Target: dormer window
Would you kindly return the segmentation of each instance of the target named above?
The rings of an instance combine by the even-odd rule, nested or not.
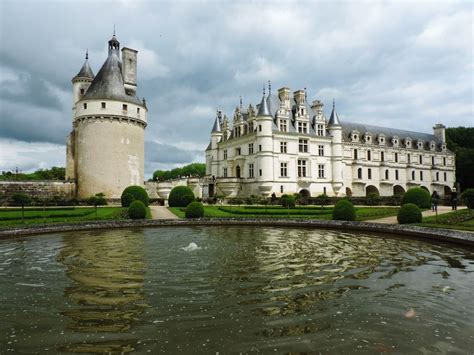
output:
[[[431,141],[430,144],[430,150],[434,151],[436,147],[436,145],[434,141]]]
[[[447,148],[446,144],[442,144],[441,147],[442,151],[446,151],[447,149]]]
[[[351,134],[351,138],[352,142],[358,142],[359,140],[359,132],[357,131],[352,131]]]
[[[385,143],[385,137],[382,133],[381,135],[379,135],[377,139],[379,144],[382,145],[386,144]]]
[[[396,147],[398,147],[399,143],[399,139],[398,136],[394,136],[393,138],[392,136],[392,145]]]
[[[368,133],[367,132],[364,136],[365,143],[371,143],[372,139],[371,140],[371,135]]]
[[[405,139],[405,144],[406,148],[411,148],[412,144],[412,142],[410,138],[406,138],[408,139]]]
[[[423,149],[423,141],[419,140],[418,139],[417,145],[418,149]]]

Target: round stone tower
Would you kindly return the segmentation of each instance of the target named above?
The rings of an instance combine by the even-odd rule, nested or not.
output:
[[[140,101],[136,94],[137,50],[123,48],[120,54],[120,44],[114,35],[108,43],[108,58],[94,78],[86,57],[86,62],[80,72],[73,80],[73,129],[68,138],[67,153],[67,179],[75,181],[78,199],[84,199],[99,193],[104,193],[107,198],[119,198],[122,192],[128,185],[144,185],[144,131],[147,124],[147,108],[144,100]]]

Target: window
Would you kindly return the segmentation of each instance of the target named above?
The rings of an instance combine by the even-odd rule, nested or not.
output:
[[[448,173],[444,172],[444,181],[447,181],[447,174]]]
[[[412,171],[412,175],[411,173],[412,177],[413,182],[415,179],[415,171]]]
[[[249,178],[254,178],[254,164],[252,163],[253,164],[249,164],[248,167],[248,172]]]
[[[308,133],[307,127],[307,123],[305,122],[298,122],[298,132],[301,133]]]
[[[140,114],[140,108],[137,107],[137,114]]]
[[[306,139],[299,139],[299,152],[302,152],[307,153],[308,151],[308,140]]]
[[[106,107],[106,102],[102,102],[101,105],[102,109],[105,109]]]
[[[446,157],[443,157],[443,165],[446,166]]]
[[[398,180],[399,178],[399,171],[397,170],[395,170],[395,179]]]
[[[368,179],[371,179],[372,177],[371,168],[369,168],[368,171]]]
[[[83,95],[84,95],[85,91],[82,87],[80,90],[80,94]]]
[[[259,150],[261,153],[262,149],[262,145],[259,145]]]
[[[257,126],[259,127],[259,132],[262,132],[262,125]]]
[[[423,159],[422,155],[419,155],[419,164],[423,164]]]
[[[357,173],[357,175],[358,179],[362,179],[362,168],[358,168]]]
[[[318,167],[318,177],[320,178],[324,178],[325,176],[325,166],[323,164],[319,164]]]
[[[287,174],[287,163],[280,163],[280,175],[281,177],[285,177],[289,176]]]
[[[306,177],[306,160],[298,160],[298,177]]]
[[[283,153],[287,153],[287,142],[280,142],[280,152]]]
[[[237,156],[240,155],[241,155],[241,148],[236,148],[235,151]]]
[[[371,151],[369,150],[367,150],[367,160],[370,161],[371,159]]]
[[[420,171],[420,181],[423,181],[423,171]]]
[[[128,109],[128,105],[127,104],[123,104],[123,108],[122,106],[123,110],[123,111],[127,111]]]
[[[434,167],[435,163],[435,158],[433,155],[431,158],[431,163]]]
[[[326,187],[323,187],[323,194],[326,195],[327,189],[326,191]]]
[[[227,160],[227,150],[224,150],[223,153],[223,159],[226,160]]]
[[[383,150],[380,154],[381,160],[382,162],[385,161],[384,154]]]
[[[84,103],[83,106],[84,109],[87,109],[87,103]]]
[[[409,153],[407,156],[407,162],[410,163],[411,161],[411,156]]]
[[[318,124],[317,127],[317,135],[320,136],[324,136],[324,125],[320,124]]]
[[[436,180],[434,181],[439,181],[439,172],[436,172]]]
[[[282,119],[278,122],[280,122],[280,131],[285,132],[289,131],[288,130],[287,123],[287,121]]]
[[[318,155],[320,156],[324,156],[324,145],[319,145],[318,148]]]
[[[282,184],[280,187],[280,192],[283,193],[284,191],[284,187]]]
[[[394,159],[397,164],[398,162],[398,153],[395,153],[394,155]]]
[[[389,178],[389,171],[387,168],[385,171],[385,179],[388,180]]]
[[[262,176],[262,169],[259,169],[259,176]]]
[[[358,150],[356,149],[354,149],[354,159],[358,159]]]
[[[254,154],[253,143],[251,143],[248,145],[248,149],[249,155]]]
[[[226,177],[228,176],[228,171],[226,166],[224,169],[223,167],[223,176]]]

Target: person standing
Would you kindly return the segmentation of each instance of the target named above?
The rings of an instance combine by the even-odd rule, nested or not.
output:
[[[431,196],[431,200],[432,210],[433,212],[437,212],[438,206],[438,205],[440,198],[439,193],[438,195],[437,191],[434,191]]]
[[[453,188],[451,194],[451,202],[452,210],[453,210],[457,211],[458,195],[456,189],[457,188]]]

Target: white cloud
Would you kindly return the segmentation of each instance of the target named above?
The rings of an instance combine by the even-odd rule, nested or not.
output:
[[[255,83],[266,83],[270,79],[274,80],[278,80],[282,78],[285,74],[285,69],[281,65],[271,62],[263,56],[259,56],[254,58],[250,64],[246,69],[236,72],[234,77],[237,82],[241,84],[246,84],[250,82]]]
[[[157,53],[153,50],[146,47],[142,41],[138,40],[132,40],[128,46],[131,48],[138,50],[138,59],[139,65],[137,69],[138,73],[138,80],[150,80],[161,77],[164,77],[168,75],[170,70],[166,65],[162,64],[160,59]]]

